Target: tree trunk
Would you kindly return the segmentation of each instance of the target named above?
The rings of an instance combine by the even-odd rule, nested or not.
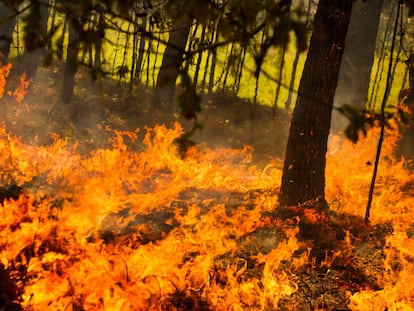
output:
[[[212,58],[211,62],[209,79],[208,90],[208,94],[211,94],[213,91],[215,84],[215,75],[217,60],[217,49],[213,49],[211,52],[212,54]],[[215,27],[212,36],[212,40],[213,44],[217,42],[218,42],[220,35],[219,31],[216,28],[218,27]]]
[[[128,90],[129,94],[133,94],[132,93],[135,77],[135,73],[137,56],[138,36],[138,29],[139,31],[138,22],[138,18],[137,14],[133,14],[134,25],[133,44],[132,52],[132,56],[130,74],[129,88]]]
[[[285,62],[286,46],[282,46],[284,47],[281,47],[281,53],[279,67],[279,72],[277,84],[275,97],[273,107],[273,111],[275,112],[279,106],[279,104],[280,92],[283,79],[283,73]],[[286,104],[285,105],[285,109],[287,109]]]
[[[339,106],[343,104],[348,104],[359,109],[363,109],[366,107],[371,77],[371,72],[373,65],[378,31],[381,13],[384,0],[371,0],[367,1],[359,0],[354,3],[345,44],[346,46],[341,64],[337,88],[335,94],[334,103]],[[339,130],[343,130],[349,122],[346,118],[334,110],[332,120],[332,129]]]
[[[176,81],[180,71],[187,42],[190,31],[192,20],[188,15],[184,14],[174,21],[173,22],[173,28],[170,32],[167,46],[163,56],[162,63],[158,75],[156,85],[152,99],[152,103],[154,106],[161,105],[171,109],[172,107],[175,91]]]
[[[0,2],[0,64],[5,64],[8,60],[10,49],[11,44],[13,39],[13,33],[16,23],[16,18],[14,15],[13,9],[5,4],[4,2]]]
[[[197,86],[201,63],[202,61],[203,51],[200,51],[197,55],[197,60],[194,73],[193,82],[195,86]],[[207,26],[202,26],[202,30],[199,41],[201,43],[199,44],[204,44],[206,31]]]
[[[63,77],[63,81],[61,93],[61,101],[66,104],[72,100],[75,80],[75,74],[77,70],[77,60],[79,48],[79,35],[76,17],[72,16],[68,16],[67,19],[69,26],[69,40],[67,50],[67,57],[64,70]]]
[[[227,60],[226,66],[223,72],[224,77],[222,83],[222,87],[223,91],[226,89],[227,81],[228,76],[230,72],[230,69],[234,62],[234,60],[237,56],[234,51],[236,46],[236,44],[234,41],[231,45],[230,51],[228,55]]]
[[[406,116],[407,120],[406,124],[399,124],[400,133],[401,135],[396,149],[398,159],[404,158],[405,160],[404,166],[414,171],[414,146],[413,142],[414,138],[414,54],[411,54],[407,61],[408,79],[408,88],[402,91],[400,95],[403,105],[407,108],[409,112]]]
[[[339,73],[339,69],[344,48],[346,35],[351,13],[353,0],[320,0],[314,22],[314,30],[311,38],[310,45],[299,88],[299,92],[291,122],[285,158],[279,199],[281,204],[289,206],[302,204],[306,203],[318,208],[327,208],[325,197],[325,171],[327,144],[330,126],[334,95]]]
[[[241,49],[241,53],[236,70],[234,83],[233,88],[234,93],[237,94],[239,93],[240,89],[240,83],[242,78],[244,65],[246,56],[247,49],[243,47]]]
[[[95,73],[97,72],[101,72],[101,61],[102,45],[102,41],[99,40],[99,41],[95,43],[95,51],[93,63],[93,69]],[[104,32],[105,24],[104,16],[101,12],[97,16],[97,26],[98,30]]]
[[[384,15],[388,16],[388,20],[385,26],[379,28],[385,28],[379,30],[382,37],[380,40],[381,44],[376,46],[376,53],[379,59],[378,63],[376,67],[375,77],[371,83],[371,91],[368,97],[368,103],[367,107],[370,111],[374,109],[376,103],[379,90],[382,83],[381,82],[383,75],[385,67],[386,51],[389,45],[392,32],[391,28],[392,22],[395,19],[392,17],[396,10],[397,2],[384,2],[383,9]]]
[[[286,110],[290,110],[291,106],[292,100],[295,84],[296,77],[298,64],[299,64],[300,54],[301,53],[298,49],[295,54],[295,57],[292,66],[292,70],[289,87],[287,101],[286,99],[285,108]],[[306,25],[308,25],[310,19],[312,3],[312,0],[308,0],[306,18]]]
[[[25,49],[21,61],[25,68],[28,78],[33,80],[37,69],[47,56],[47,49],[46,51],[48,37],[47,30],[48,21],[50,4],[49,5],[49,0],[31,0],[31,3],[29,15],[25,19],[26,24],[24,30],[25,40]]]
[[[141,34],[139,40],[138,56],[137,57],[135,71],[135,78],[141,82],[142,72],[141,73],[142,68],[142,64],[144,59],[145,50],[146,38],[144,34]],[[141,19],[141,21],[140,25],[141,29],[146,29],[147,27],[147,17],[144,15]]]

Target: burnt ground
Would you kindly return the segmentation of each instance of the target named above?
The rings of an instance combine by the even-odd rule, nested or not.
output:
[[[294,294],[279,301],[278,306],[270,306],[265,310],[350,310],[348,294],[367,289],[377,290],[382,288],[379,275],[384,273],[383,263],[385,239],[392,231],[391,224],[366,225],[360,217],[327,212],[311,217],[306,209],[287,208],[278,210],[273,214],[263,215],[262,224],[253,232],[238,240],[240,246],[238,254],[228,254],[217,258],[213,278],[224,278],[222,273],[232,256],[243,258],[247,261],[247,277],[260,279],[263,267],[257,265],[253,257],[259,253],[267,254],[286,238],[283,228],[299,226],[300,231],[297,237],[304,245],[294,256],[298,257],[311,248],[309,263],[297,268],[287,261],[279,268],[289,274],[294,274],[298,289]],[[60,69],[51,67],[40,70],[23,103],[19,106],[7,95],[3,98],[1,118],[9,131],[21,137],[25,143],[51,144],[55,135],[78,141],[85,152],[98,147],[106,146],[107,140],[106,128],[129,130],[161,123],[169,124],[180,119],[186,128],[190,128],[192,124],[160,109],[153,109],[150,105],[150,94],[145,87],[135,87],[131,96],[127,93],[128,86],[112,80],[91,82],[86,74],[79,73],[74,101],[66,107],[59,103]],[[260,163],[276,157],[282,158],[288,131],[289,115],[282,111],[274,111],[269,107],[258,105],[255,110],[255,119],[251,120],[250,102],[238,98],[229,92],[222,92],[203,96],[202,109],[199,119],[204,126],[192,139],[196,142],[203,142],[212,147],[219,146],[240,148],[247,144],[253,146],[255,159]],[[135,224],[147,224],[144,231],[138,233],[139,239],[134,243],[141,244],[154,242],[162,238],[178,224],[174,219],[174,215],[166,210],[159,210],[153,214],[136,216]],[[1,294],[0,307],[9,303],[13,310],[19,310],[19,301],[22,290],[15,285],[14,281],[24,278],[25,270],[21,263],[8,267],[0,266],[0,290]],[[169,310],[213,310],[198,292],[179,291],[162,303]],[[246,206],[256,195],[261,195],[260,190],[255,190],[250,193],[236,193],[231,195],[231,204],[227,204],[230,213],[242,205]],[[131,228],[120,228],[120,230],[103,229],[99,237],[106,243],[121,242]],[[210,198],[228,200],[228,194],[222,194],[199,191],[196,199],[206,212],[210,206],[202,206],[203,202],[215,203]],[[23,189],[10,185],[3,185],[0,190],[2,200],[14,197]],[[351,233],[353,249],[344,242],[346,230]],[[16,83],[12,78],[7,87],[13,91]],[[321,263],[328,257],[332,259],[328,266]],[[25,249],[27,258],[36,255]],[[187,199],[192,189],[181,195]],[[217,279],[217,281],[226,283],[226,279]]]

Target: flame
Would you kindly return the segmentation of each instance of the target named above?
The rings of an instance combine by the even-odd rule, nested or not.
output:
[[[0,140],[2,153],[1,160],[7,173],[2,180],[23,185],[37,185],[36,194],[27,194],[16,200],[5,201],[3,208],[4,217],[1,224],[3,245],[1,255],[2,262],[6,266],[31,248],[32,256],[24,255],[30,280],[25,286],[24,303],[37,310],[79,305],[88,310],[106,308],[111,310],[146,309],[162,310],[167,303],[166,299],[185,299],[176,295],[181,292],[184,297],[197,297],[221,310],[245,306],[257,307],[271,303],[276,305],[279,298],[294,291],[294,282],[282,271],[278,271],[280,261],[288,258],[297,247],[294,232],[287,241],[268,254],[258,254],[256,265],[265,265],[262,282],[246,277],[247,263],[244,257],[229,259],[238,249],[237,240],[257,228],[264,207],[263,200],[253,207],[242,205],[230,213],[225,204],[217,203],[216,196],[244,193],[249,189],[271,188],[275,171],[268,168],[266,175],[258,167],[248,166],[250,159],[249,150],[205,150],[201,152],[194,149],[185,161],[179,157],[173,143],[183,130],[177,123],[172,130],[160,125],[148,130],[143,140],[143,150],[134,152],[125,140],[135,142],[138,132],[127,132],[110,131],[109,147],[97,150],[83,157],[63,139],[57,139],[52,145],[45,147],[28,146],[2,129]],[[171,229],[153,241],[144,243],[145,235],[152,230],[147,223],[137,223],[134,232],[127,238],[121,234],[112,240],[105,241],[103,230],[105,226],[125,231],[139,215],[149,215],[158,211],[170,217],[162,225]],[[223,264],[217,258],[222,257],[229,262],[224,269],[215,267]]]
[[[374,289],[360,285],[356,290],[346,286],[348,307],[354,310],[412,310],[414,297],[413,272],[414,226],[410,221],[413,211],[413,175],[404,169],[404,163],[395,159],[393,153],[398,136],[398,131],[388,131],[375,190],[370,230],[385,223],[391,223],[393,233],[385,235],[383,246],[372,247],[361,242],[348,229],[338,244],[338,250],[326,254],[326,258],[318,263],[311,258],[312,244],[300,239],[298,220],[284,222],[266,216],[278,208],[277,198],[278,184],[281,177],[280,163],[276,160],[263,168],[253,163],[251,147],[238,150],[222,148],[192,147],[184,160],[180,157],[174,142],[184,131],[177,122],[171,129],[163,125],[128,132],[106,128],[108,140],[105,145],[86,153],[79,151],[78,144],[56,135],[52,144],[45,146],[29,145],[8,131],[3,124],[0,128],[0,179],[3,186],[15,185],[21,188],[17,197],[4,199],[0,207],[0,264],[22,274],[14,280],[23,291],[21,305],[32,310],[276,310],[283,306],[288,310],[300,309],[298,305],[286,303],[288,298],[303,295],[300,274],[314,268],[329,274],[337,265],[363,265],[361,257],[379,265],[368,268],[380,287]],[[378,131],[372,130],[357,146],[338,136],[331,136],[327,160],[326,195],[332,211],[345,214],[363,216],[374,160]],[[321,216],[311,209],[302,212],[310,224],[321,222]],[[376,249],[368,259],[359,255],[367,249]],[[313,303],[313,310],[328,309],[325,304]],[[367,232],[367,236],[379,233]],[[341,285],[340,276],[335,279]]]
[[[0,66],[0,98],[2,98],[4,94],[5,90],[6,80],[10,73],[11,67],[12,67],[11,64],[8,64]]]
[[[27,89],[29,88],[31,81],[32,83],[31,79],[27,79],[26,74],[24,72],[20,78],[20,83],[17,87],[13,93],[13,95],[18,103],[21,103],[25,97],[27,93]]]

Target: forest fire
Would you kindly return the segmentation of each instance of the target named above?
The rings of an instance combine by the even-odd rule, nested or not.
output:
[[[341,237],[318,261],[313,242],[304,237],[304,232],[322,219],[310,210],[285,218],[278,212],[277,193],[281,172],[277,161],[262,168],[253,164],[249,147],[241,150],[198,148],[190,149],[185,160],[179,156],[174,141],[183,131],[177,123],[173,128],[161,126],[129,132],[107,129],[108,139],[107,145],[85,154],[79,151],[79,146],[63,137],[55,137],[54,143],[46,146],[29,145],[2,126],[0,132],[1,195],[0,245],[1,307],[18,310],[20,306],[28,310],[336,310],[410,310],[414,309],[413,256],[414,242],[413,203],[414,179],[392,155],[396,134],[389,135],[380,169],[372,215],[372,225],[366,226],[358,217],[363,216],[372,168],[368,163],[375,154],[376,132],[372,131],[357,146],[336,136],[331,139],[327,171],[327,192],[337,233],[323,232],[328,241],[332,235]],[[293,213],[297,208],[290,208],[282,213]]]

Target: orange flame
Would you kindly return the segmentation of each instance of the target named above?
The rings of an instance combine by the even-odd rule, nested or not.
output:
[[[179,157],[174,141],[184,130],[176,123],[171,129],[163,126],[128,132],[106,128],[109,139],[106,146],[83,155],[79,152],[77,144],[55,135],[54,142],[47,146],[29,145],[0,126],[0,181],[4,187],[14,184],[23,188],[18,197],[4,199],[0,207],[0,264],[24,272],[24,278],[17,278],[16,283],[24,289],[22,306],[33,310],[278,310],[282,301],[299,292],[302,286],[296,272],[311,266],[310,252],[312,247],[299,239],[299,228],[295,222],[284,223],[262,216],[278,208],[276,193],[281,176],[280,163],[276,160],[262,169],[252,163],[252,150],[248,147],[241,150],[198,148],[193,147],[185,160]],[[394,232],[384,237],[384,245],[369,248],[369,240],[362,243],[353,238],[350,231],[345,231],[340,251],[327,254],[325,260],[312,266],[329,272],[339,260],[361,261],[360,253],[367,249],[375,249],[370,258],[382,266],[370,266],[381,288],[375,289],[361,288],[356,291],[348,288],[348,306],[353,310],[413,310],[414,292],[413,272],[414,226],[411,222],[414,208],[413,191],[414,178],[392,154],[399,134],[389,130],[384,146],[372,213],[373,227],[389,221]],[[378,132],[374,130],[356,146],[338,136],[331,136],[327,161],[326,194],[332,212],[363,216],[370,182]],[[311,209],[303,212],[310,224],[320,221],[320,215]],[[323,310],[323,305],[311,305],[314,310]]]
[[[0,98],[2,98],[4,94],[5,90],[6,80],[10,73],[11,67],[12,67],[11,64],[5,64],[7,65],[0,66]]]
[[[23,73],[21,77],[20,78],[20,83],[16,89],[13,93],[13,95],[18,103],[21,103],[25,97],[27,93],[27,90],[31,82],[31,79],[27,79],[26,77],[26,73]]]

